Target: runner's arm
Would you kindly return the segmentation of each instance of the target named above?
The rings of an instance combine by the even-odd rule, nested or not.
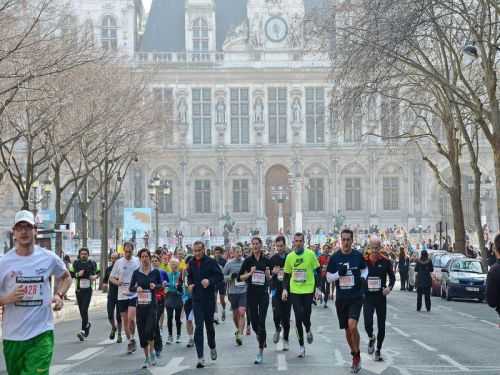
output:
[[[61,277],[56,277],[56,284],[57,286],[56,295],[60,296],[64,296],[72,285],[72,279],[70,274],[69,271],[65,270]]]
[[[287,273],[284,273],[283,280],[283,289],[287,291],[287,293],[290,289],[290,284],[291,274]]]
[[[388,287],[392,290],[395,284],[396,280],[395,274],[393,269],[392,264],[389,263],[388,267],[389,285]]]
[[[129,291],[133,293],[137,292],[137,271],[134,271],[132,277],[129,287]]]
[[[118,262],[115,262],[112,269],[110,273],[109,280],[111,283],[117,286],[120,286],[119,275]]]
[[[208,278],[210,283],[210,285],[217,285],[223,281],[224,281],[224,277],[223,276],[222,271],[218,263],[214,260],[212,264],[212,275]]]

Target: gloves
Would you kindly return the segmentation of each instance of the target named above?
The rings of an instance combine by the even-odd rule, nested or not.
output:
[[[348,269],[346,265],[345,264],[341,264],[339,268],[339,271],[338,272],[340,276],[346,276],[347,274]]]
[[[231,280],[236,280],[238,276],[238,274],[236,273],[232,273],[231,276]]]

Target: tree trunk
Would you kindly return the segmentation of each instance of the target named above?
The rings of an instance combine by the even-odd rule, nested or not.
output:
[[[88,208],[88,205],[83,205],[83,203],[80,207],[82,223],[82,234],[81,232],[82,247],[83,247],[87,248],[88,244],[88,216],[87,212]]]
[[[479,247],[483,263],[487,270],[487,257],[486,244],[484,236],[484,232],[481,220],[481,172],[475,159],[471,157],[471,162],[470,164],[474,174],[474,187],[473,200],[474,222],[475,229],[478,237]]]
[[[56,167],[57,168],[53,168],[54,174],[55,199],[56,227],[60,224],[65,220],[64,215],[62,212],[62,195],[60,173],[60,169]],[[56,231],[56,242],[55,246],[57,255],[61,257],[62,251],[62,233]]]
[[[462,198],[462,181],[461,179],[462,175],[460,166],[458,162],[451,166],[451,170],[452,184],[449,191],[450,197],[453,216],[455,239],[455,243],[454,252],[460,252],[465,254],[465,228]]]
[[[101,239],[100,268],[101,272],[100,273],[100,277],[99,288],[102,289],[103,280],[104,276],[104,272],[107,266],[108,244],[108,212],[107,208],[106,208],[103,203],[100,217],[101,233]]]

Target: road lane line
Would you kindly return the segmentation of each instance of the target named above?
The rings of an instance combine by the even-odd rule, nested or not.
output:
[[[104,340],[98,343],[97,345],[101,346],[106,345],[114,344],[116,342],[113,340],[107,339],[105,340]]]
[[[437,349],[430,346],[418,340],[414,339],[412,341],[416,343],[416,344],[429,351],[430,351],[434,352],[438,350]]]
[[[467,367],[457,362],[447,355],[441,354],[440,353],[439,357],[454,366],[461,371],[467,371],[465,372],[471,371]]]
[[[387,308],[391,310],[393,310],[397,312],[400,312],[401,310],[389,304],[387,304]]]
[[[278,354],[277,357],[277,365],[278,371],[287,371],[288,369],[286,358],[285,354]]]
[[[491,326],[496,327],[498,326],[496,324],[486,320],[479,320],[482,322]]]
[[[92,347],[86,349],[67,358],[66,357],[66,361],[77,361],[85,359],[100,351],[104,350],[103,349],[102,347]]]
[[[54,365],[50,367],[50,373],[51,375],[55,375],[62,374],[65,370],[71,366],[72,365]]]
[[[391,328],[401,335],[408,338],[409,336],[410,338],[410,335],[398,328],[393,326],[391,326]]]
[[[386,321],[386,326],[390,327],[393,325],[388,321]]]
[[[342,356],[341,352],[337,349],[336,348],[334,352],[335,360],[335,366],[342,367],[343,367],[345,363]]]
[[[461,312],[457,312],[457,314],[461,315],[461,316],[473,319],[477,318],[476,317],[470,314],[465,313]]]

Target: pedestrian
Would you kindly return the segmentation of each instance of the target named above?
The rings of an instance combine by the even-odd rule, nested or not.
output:
[[[428,250],[422,250],[420,258],[416,263],[415,270],[416,276],[417,298],[417,311],[420,311],[422,306],[422,296],[425,296],[425,304],[427,312],[430,312],[431,308],[431,300],[430,295],[432,283],[431,273],[433,272],[433,266],[428,254]]]
[[[118,287],[114,284],[109,282],[109,278],[114,265],[120,256],[115,252],[111,254],[111,264],[105,271],[103,282],[106,287],[108,292],[107,297],[107,310],[108,320],[110,323],[112,328],[109,337],[110,340],[114,340],[117,332],[117,343],[122,343],[122,325],[121,316],[119,312],[118,305]],[[116,314],[116,320],[114,319]]]
[[[489,306],[495,309],[500,317],[500,233],[495,236],[494,241],[495,252],[496,258],[496,264],[492,266],[488,273],[487,280],[487,301]],[[500,328],[500,324],[498,324],[499,329]]]
[[[196,367],[201,368],[205,367],[204,352],[204,339],[203,328],[205,327],[207,334],[207,340],[210,350],[211,358],[214,362],[217,358],[214,323],[215,303],[215,287],[223,280],[223,276],[219,266],[215,260],[205,255],[205,244],[201,241],[197,241],[193,243],[193,258],[189,263],[187,270],[189,292],[192,296],[193,311],[195,322],[195,331],[194,338],[198,360]]]
[[[54,349],[54,326],[51,304],[55,312],[61,310],[64,304],[63,297],[72,284],[71,276],[64,263],[54,252],[45,249],[35,244],[35,240],[37,232],[34,215],[29,211],[23,210],[16,213],[12,231],[15,242],[15,247],[0,259],[0,304],[3,308],[2,335],[3,341],[3,352],[6,365],[7,373],[12,375],[31,374],[48,375]],[[55,293],[53,294],[51,288],[52,275],[55,277]]]
[[[408,287],[408,283],[409,271],[410,260],[408,256],[404,247],[400,247],[398,266],[399,273],[400,277],[400,289],[401,291],[405,291]]]
[[[189,291],[188,284],[187,271],[183,271],[184,288],[183,301],[183,307],[185,316],[186,326],[186,331],[189,339],[186,347],[191,349],[194,345],[194,328],[193,324],[194,318],[194,314],[192,308],[192,296]],[[186,260],[186,264],[188,264],[192,258],[190,255]]]
[[[318,258],[320,266],[320,287],[323,298],[324,308],[327,308],[328,301],[330,297],[330,284],[327,280],[326,275],[327,271],[327,267],[330,259],[330,244],[324,244],[322,250],[323,250],[322,254]]]
[[[156,300],[154,297],[155,291],[163,286],[159,270],[152,267],[151,260],[151,255],[148,249],[143,248],[137,253],[140,260],[140,267],[133,272],[129,287],[130,293],[136,293],[137,309],[137,328],[139,336],[140,346],[144,349],[145,359],[142,369],[156,365],[156,360],[154,344],[154,339],[158,323],[156,315],[157,311]]]

